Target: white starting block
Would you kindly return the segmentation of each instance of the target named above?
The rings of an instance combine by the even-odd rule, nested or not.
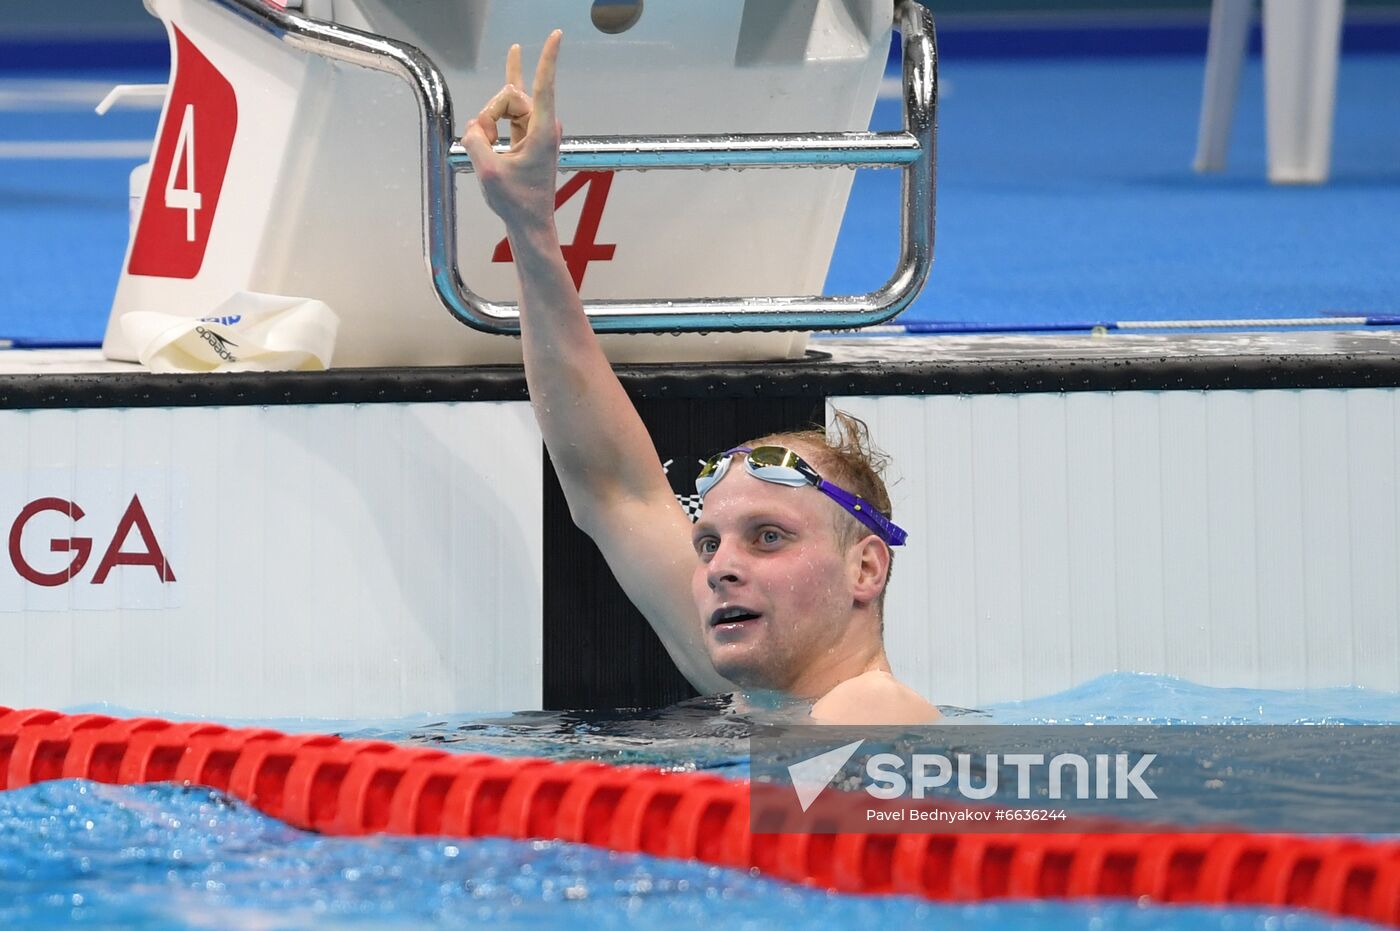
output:
[[[171,37],[172,78],[104,344],[109,359],[136,360],[118,321],[136,310],[203,318],[238,291],[322,300],[340,319],[337,366],[475,364],[519,361],[515,274],[503,227],[485,205],[456,136],[501,83],[508,45],[520,41],[529,64],[552,27],[565,30],[558,96],[565,132],[557,210],[566,259],[610,355],[616,361],[787,358],[802,354],[807,330],[881,322],[913,301],[931,266],[936,69],[931,18],[909,0],[743,0],[649,0],[637,15],[595,24],[586,0],[403,3],[392,0],[207,0],[145,0]],[[860,164],[905,169],[904,249],[888,285],[868,295],[820,297],[854,173],[830,168]],[[906,132],[867,133],[885,65],[894,9],[905,40]],[[698,167],[785,167],[785,171],[614,171]]]

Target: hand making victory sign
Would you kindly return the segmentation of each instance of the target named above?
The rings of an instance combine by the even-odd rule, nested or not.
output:
[[[562,253],[555,224],[556,176],[561,130],[555,116],[556,65],[562,33],[556,29],[546,40],[537,66],[532,96],[522,92],[521,48],[513,46],[507,55],[506,84],[467,127],[464,142],[488,207],[504,221],[517,276],[524,367],[533,410],[575,522],[599,544],[625,591],[654,627],[678,667],[699,690],[714,692],[732,688],[714,669],[706,655],[689,589],[696,560],[690,541],[690,522],[676,501],[647,430],[610,367],[590,323]],[[500,119],[509,119],[511,148],[503,152],[494,151]]]
[[[532,94],[524,93],[520,45],[513,45],[507,54],[506,83],[469,125],[462,142],[470,155],[488,206],[512,227],[518,222],[553,223],[555,178],[561,129],[555,114],[555,75],[562,32],[556,29],[546,40],[537,65]],[[497,124],[500,119],[509,119],[511,149],[499,154],[492,148],[498,138]]]
[[[717,472],[700,522],[694,525],[678,503],[646,427],[611,367],[579,296],[559,243],[554,215],[561,130],[555,116],[555,74],[561,34],[557,29],[546,41],[537,66],[532,96],[523,93],[519,45],[507,53],[506,85],[468,126],[464,140],[487,204],[505,223],[518,282],[523,363],[534,414],[574,521],[598,546],[623,590],[656,632],[678,669],[700,693],[734,692],[736,686],[781,692],[799,701],[812,701],[812,719],[841,723],[909,723],[937,718],[937,709],[891,675],[881,636],[880,596],[888,573],[887,545],[851,517],[841,517],[834,502],[799,474],[799,488],[748,467],[733,468],[722,486]],[[511,147],[502,153],[494,150],[500,119],[509,119]],[[813,462],[831,461],[826,443],[808,440]],[[730,449],[723,461],[757,451],[747,447]],[[846,541],[838,520],[848,520],[855,534]],[[828,484],[808,465],[819,486]]]

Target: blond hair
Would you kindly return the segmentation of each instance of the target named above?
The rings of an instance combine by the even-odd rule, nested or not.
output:
[[[890,458],[874,445],[867,424],[859,418],[839,410],[833,410],[831,424],[825,429],[815,426],[811,429],[771,434],[745,442],[744,446],[773,445],[799,447],[823,478],[864,499],[887,517],[893,519],[892,506],[883,475]],[[835,525],[838,546],[845,549],[870,535],[872,531],[845,510],[838,507]],[[885,591],[881,591],[876,605],[882,616],[884,599],[893,567],[893,552],[891,548]]]

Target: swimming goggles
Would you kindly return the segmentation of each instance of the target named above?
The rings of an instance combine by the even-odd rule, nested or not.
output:
[[[745,454],[744,463],[749,473],[762,481],[793,487],[811,485],[829,497],[861,523],[891,546],[904,545],[908,534],[862,498],[824,479],[794,451],[782,446],[761,446],[756,448],[736,447],[707,459],[696,479],[696,488],[701,499],[723,478],[736,454]]]

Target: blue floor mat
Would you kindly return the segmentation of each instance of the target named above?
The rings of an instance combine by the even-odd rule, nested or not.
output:
[[[0,157],[0,337],[65,341],[100,341],[127,246],[129,172],[144,158],[30,158]],[[0,109],[0,153],[6,143],[73,143],[85,141],[151,140],[158,121],[158,111],[117,109],[99,118],[88,104],[45,101],[67,76],[26,74],[23,81],[0,81],[15,97],[33,95],[37,102]],[[84,86],[164,82],[165,73],[118,72],[82,75]]]
[[[1200,59],[970,62],[943,67],[949,88],[940,112],[937,244],[934,271],[926,291],[899,322],[957,321],[1009,326],[1063,321],[1374,315],[1400,311],[1400,126],[1400,55],[1371,55],[1346,58],[1341,72],[1332,182],[1324,187],[1276,187],[1266,183],[1261,66],[1255,60],[1246,71],[1229,171],[1204,177],[1191,171],[1203,68]],[[858,176],[827,290],[864,291],[880,284],[892,269],[899,235],[891,222],[898,204],[899,181],[893,172],[867,171]],[[881,101],[874,121],[881,130],[899,126],[898,103]]]
[[[1400,230],[1400,54],[1370,54],[1345,57],[1340,80],[1333,182],[1319,188],[1279,188],[1265,183],[1261,68],[1256,60],[1246,70],[1230,170],[1221,176],[1199,177],[1190,170],[1202,76],[1200,58],[969,61],[945,63],[939,134],[938,235],[934,273],[926,290],[900,323],[946,322],[1008,327],[1075,321],[1378,315],[1400,313],[1400,262],[1393,260]],[[0,168],[0,337],[99,341],[126,245],[127,175],[139,159],[6,159]],[[886,280],[897,256],[899,175],[889,171],[864,171],[858,177],[828,280],[828,293],[869,291]],[[99,119],[88,108],[0,108],[0,141],[148,140],[155,129],[156,112],[119,110]],[[882,99],[874,119],[877,129],[899,126],[898,102]],[[82,80],[163,81],[164,74],[87,74]],[[25,82],[62,76],[26,73]]]

